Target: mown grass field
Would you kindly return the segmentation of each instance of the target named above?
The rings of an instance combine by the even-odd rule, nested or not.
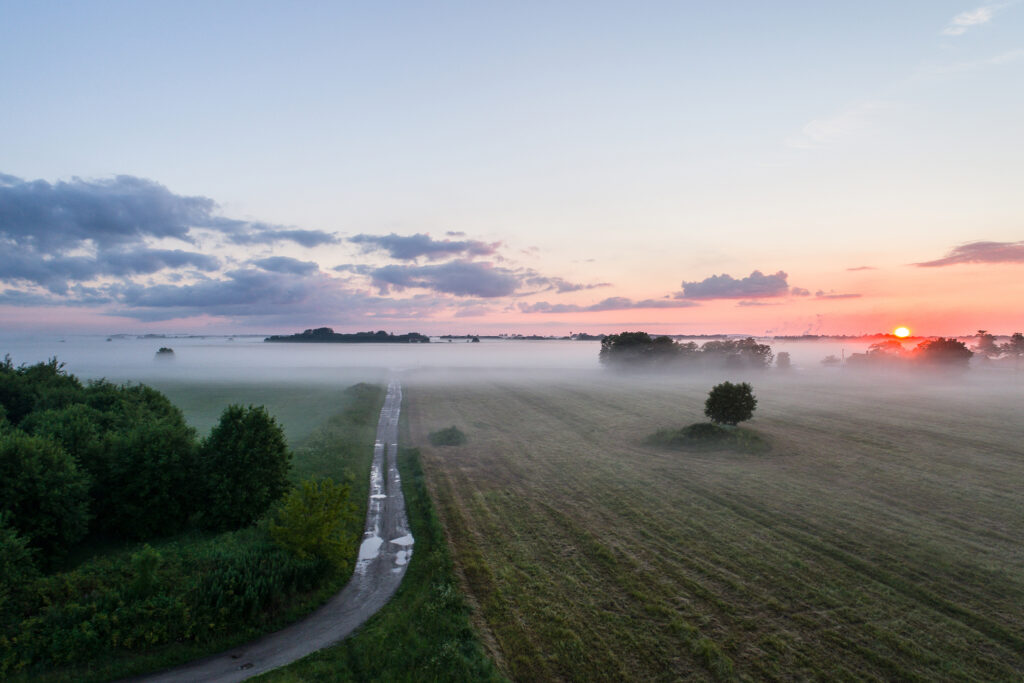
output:
[[[800,381],[777,376],[751,379],[760,402],[751,427],[772,441],[770,453],[673,452],[642,443],[653,431],[699,422],[708,388],[720,379],[533,378],[498,373],[457,376],[423,372],[405,380],[406,407],[413,442],[422,448],[424,467],[485,640],[501,671],[515,680],[807,680],[1020,680],[1024,673],[1024,544],[1024,384],[971,385],[879,378],[853,383],[836,376]],[[455,424],[468,435],[463,446],[431,447],[428,433]]]

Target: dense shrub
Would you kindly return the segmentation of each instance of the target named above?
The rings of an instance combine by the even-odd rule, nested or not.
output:
[[[349,484],[337,484],[328,478],[320,480],[305,480],[287,494],[269,527],[269,532],[275,543],[301,560],[316,559],[323,560],[338,571],[347,567],[355,547],[356,539],[349,531],[356,516],[356,507],[350,498],[351,490]]]
[[[201,469],[205,491],[205,508],[201,524],[210,529],[236,529],[250,524],[263,514],[271,504],[284,493],[288,486],[287,476],[291,458],[282,429],[263,407],[231,405],[225,410],[201,448]]]
[[[33,551],[28,545],[28,540],[9,525],[5,515],[0,514],[0,615],[4,614],[9,603],[19,597],[38,574],[33,558]]]
[[[119,652],[145,650],[164,644],[187,641],[201,642],[226,633],[255,633],[298,595],[312,590],[325,574],[326,564],[317,560],[299,560],[273,545],[258,528],[226,534],[198,543],[176,543],[160,551],[147,547],[135,552],[128,551],[89,560],[72,571],[28,581],[15,621],[7,610],[0,624],[0,678],[18,670],[84,663]],[[0,531],[0,549],[4,536]]]
[[[58,444],[50,439],[28,435],[16,430],[0,436],[0,514],[5,514],[10,524],[47,558],[61,556],[68,545],[75,543],[86,534],[89,518],[89,477],[77,467],[73,459]]]
[[[734,425],[739,422],[749,420],[752,416],[758,402],[753,394],[751,385],[745,382],[734,384],[730,382],[724,382],[712,388],[706,401],[704,412],[713,422]]]
[[[433,432],[428,435],[429,442],[435,446],[454,446],[464,444],[467,440],[465,434],[455,425]]]

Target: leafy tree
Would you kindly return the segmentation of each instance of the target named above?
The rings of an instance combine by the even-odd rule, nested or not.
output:
[[[0,514],[0,614],[4,613],[7,603],[20,592],[22,592],[28,583],[39,574],[33,560],[33,551],[28,545],[28,540],[22,536],[8,523],[5,515]]]
[[[789,353],[784,351],[778,353],[775,360],[777,368],[781,370],[789,370],[791,367],[791,358]]]
[[[55,442],[49,439],[29,435],[17,430],[0,436],[0,514],[6,514],[12,526],[34,546],[40,549],[48,556],[59,557],[68,546],[80,540],[86,532],[89,519],[89,476],[77,468],[73,459]]]
[[[751,385],[745,382],[734,384],[727,381],[713,387],[706,400],[704,414],[716,423],[733,425],[750,419],[757,404],[757,401],[753,394]]]
[[[978,330],[976,336],[977,342],[973,350],[980,355],[987,358],[994,358],[1000,355],[1001,351],[999,345],[996,344],[994,335],[990,334],[987,330]]]
[[[1009,341],[1001,346],[1001,351],[1006,354],[1015,358],[1019,358],[1024,355],[1024,335],[1020,332],[1016,332],[1011,337]]]
[[[205,492],[205,509],[202,524],[211,529],[236,529],[250,524],[266,511],[270,504],[284,493],[288,485],[287,476],[291,458],[282,429],[263,407],[231,405],[227,407],[201,448],[201,469]]]
[[[624,332],[606,336],[601,342],[601,348],[599,352],[599,361],[605,364],[611,364],[626,361],[635,360],[640,357],[646,356],[653,342],[649,334],[645,332]]]
[[[277,544],[300,559],[318,558],[327,561],[335,570],[345,568],[355,547],[355,540],[347,530],[356,516],[356,506],[350,499],[351,490],[349,484],[337,484],[328,478],[320,480],[306,480],[288,493],[269,528],[270,535]]]
[[[939,338],[922,341],[914,350],[915,357],[919,362],[938,366],[966,368],[973,354],[964,343],[955,339]]]
[[[197,457],[194,431],[186,425],[173,420],[149,418],[142,420],[123,431],[109,431],[103,441],[104,458],[95,463],[97,482],[94,487],[98,526],[106,532],[139,539],[171,534],[181,531],[191,515],[202,506],[202,498],[196,488],[197,480],[196,471]]]

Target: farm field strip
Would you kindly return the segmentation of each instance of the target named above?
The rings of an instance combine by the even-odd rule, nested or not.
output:
[[[798,677],[1012,678],[1024,668],[1024,628],[1018,615],[1024,600],[1024,559],[1016,539],[1024,537],[1020,492],[1024,477],[1023,432],[1013,416],[1022,406],[1003,396],[981,402],[976,391],[962,407],[953,392],[916,395],[905,386],[867,393],[857,386],[805,387],[783,382],[766,383],[754,427],[774,441],[774,451],[763,455],[664,452],[641,443],[654,430],[699,421],[708,383],[654,381],[640,388],[619,380],[526,382],[496,377],[477,383],[439,383],[425,377],[408,381],[409,415],[415,444],[426,444],[426,433],[455,423],[470,437],[465,447],[424,448],[424,460],[461,567],[508,673],[516,678],[609,677],[659,678],[729,676],[729,662],[741,677],[794,679]]]

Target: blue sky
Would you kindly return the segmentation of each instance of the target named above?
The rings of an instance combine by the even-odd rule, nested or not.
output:
[[[259,246],[193,241],[192,248],[217,255],[224,268],[199,271],[189,258],[146,273],[104,274],[86,282],[90,296],[60,295],[7,272],[5,317],[28,326],[67,306],[101,327],[107,316],[146,324],[274,327],[335,322],[337,327],[366,327],[365,311],[341,313],[336,298],[386,295],[406,313],[378,317],[397,327],[444,325],[459,313],[470,327],[534,330],[655,323],[671,328],[749,331],[874,331],[920,311],[923,326],[943,334],[974,325],[1017,329],[1024,318],[994,299],[1022,297],[1015,247],[1023,238],[1024,5],[1018,2],[696,3],[277,3],[0,3],[0,172],[21,181],[106,181],[122,175],[154,182],[176,197],[209,197],[219,218],[335,235],[337,240],[309,247],[290,240]],[[227,275],[271,256],[318,264],[295,285],[333,293],[270,318],[180,306],[173,318],[139,311],[110,288],[232,284]],[[420,256],[410,262],[350,241],[355,235],[393,235],[502,244],[491,254],[453,254],[452,260],[507,270],[525,284],[506,295],[481,297],[437,288],[438,273],[479,272]],[[813,294],[770,301],[724,299],[689,307],[638,307],[638,301],[674,301],[684,285],[725,274],[739,281],[754,272],[787,274],[787,285]],[[385,292],[370,273],[389,266],[446,268],[416,272],[411,285]],[[977,241],[996,245],[978,260],[934,268],[915,268]],[[187,247],[146,231],[137,247],[171,250]],[[530,277],[579,284],[578,290],[529,289]],[[53,258],[24,244],[12,240],[12,250],[25,259]],[[94,258],[95,241],[71,242],[66,252]],[[629,300],[634,307],[608,310],[608,299]],[[817,293],[859,296],[819,300]]]

